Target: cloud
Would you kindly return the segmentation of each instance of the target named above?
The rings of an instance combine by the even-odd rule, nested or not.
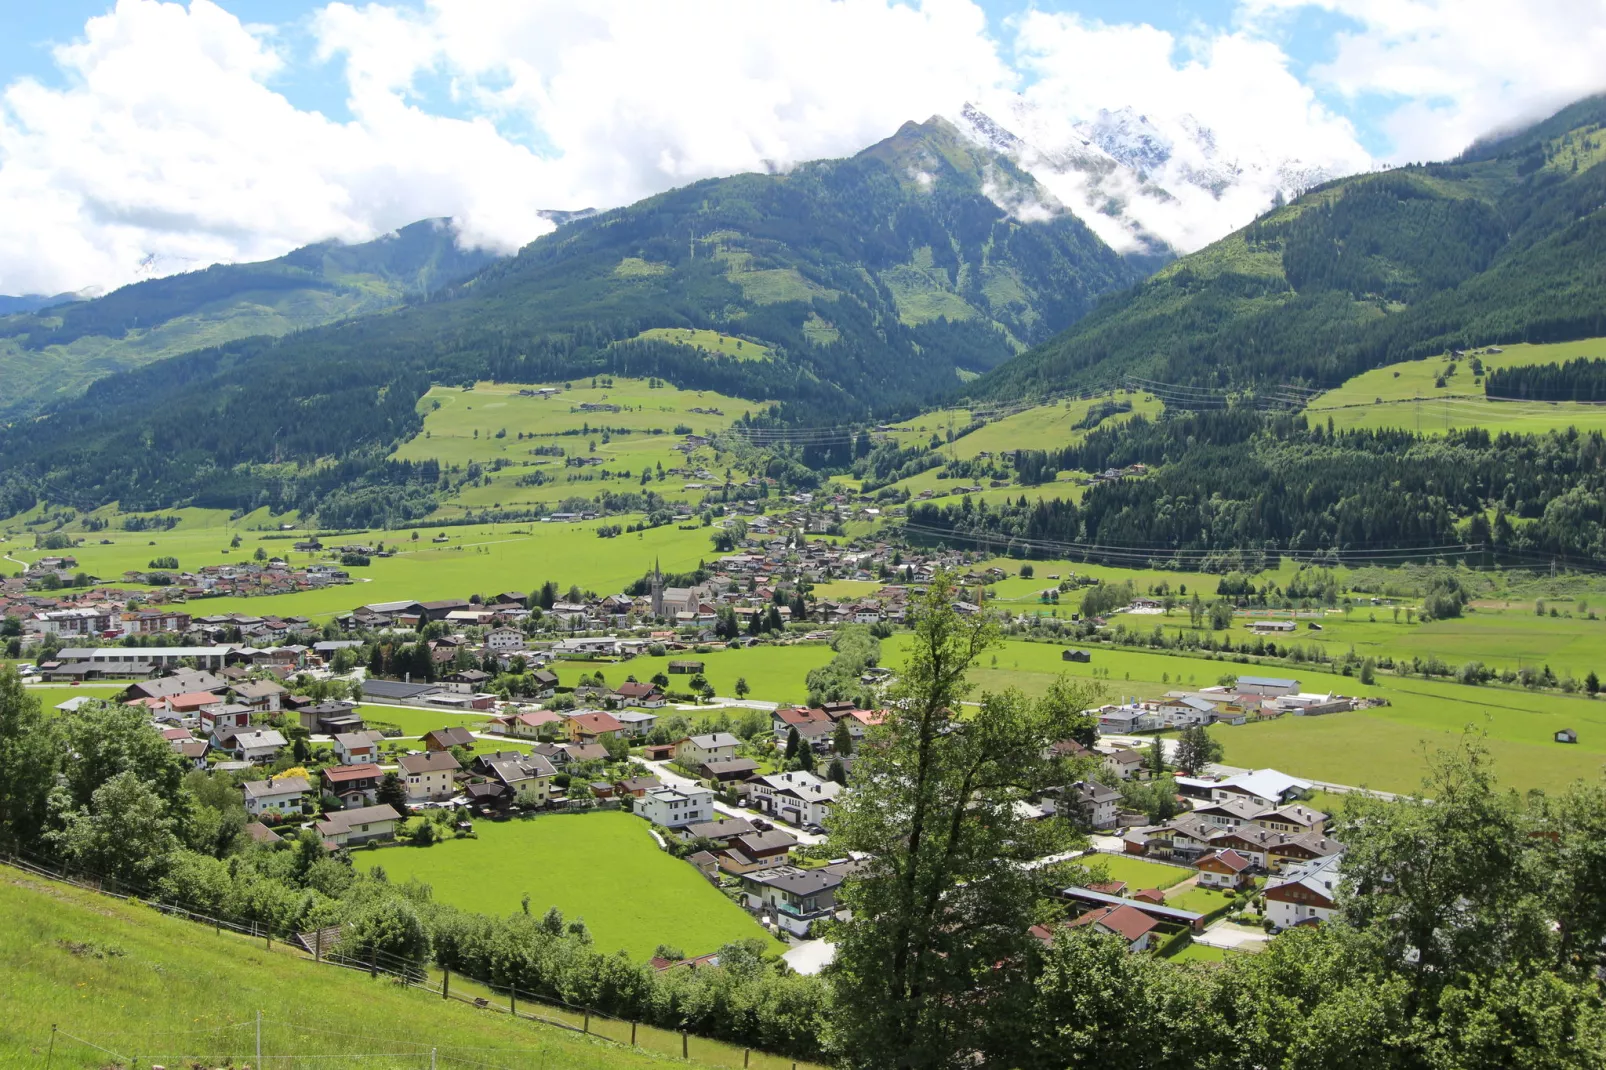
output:
[[[1335,35],[1331,58],[1311,69],[1311,81],[1354,102],[1373,102],[1385,112],[1380,124],[1397,161],[1440,159],[1452,156],[1491,131],[1537,120],[1582,97],[1606,89],[1606,71],[1600,60],[1606,53],[1606,0],[1525,0],[1516,4],[1491,0],[1244,0],[1244,13],[1250,23],[1270,21],[1308,7],[1343,17],[1350,25]]]
[[[987,34],[983,12],[967,0],[927,0],[916,7],[885,0],[591,0],[542,0],[516,5],[479,0],[435,0],[423,9],[330,3],[311,20],[318,61],[343,65],[351,120],[343,123],[293,106],[271,86],[284,66],[268,28],[248,26],[211,1],[119,0],[115,11],[87,22],[82,39],[55,52],[65,87],[18,80],[0,100],[0,292],[55,291],[128,282],[142,261],[168,269],[267,257],[320,238],[363,240],[425,216],[451,215],[468,243],[511,251],[551,228],[541,209],[613,206],[698,179],[854,152],[913,118],[923,118],[1012,78]],[[450,101],[432,100],[420,86],[449,86]]]

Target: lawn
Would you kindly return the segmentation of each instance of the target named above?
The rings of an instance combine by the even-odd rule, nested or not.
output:
[[[720,697],[734,697],[737,678],[745,678],[751,691],[750,699],[783,703],[801,702],[807,699],[806,676],[809,670],[824,665],[836,655],[826,643],[801,643],[784,646],[770,645],[714,651],[704,654],[681,652],[662,657],[641,656],[623,663],[559,661],[552,666],[564,686],[572,686],[582,674],[601,672],[608,683],[615,685],[624,682],[627,675],[634,675],[638,681],[649,681],[655,674],[667,672],[670,660],[693,660],[705,663],[704,675]],[[669,677],[671,690],[688,690],[691,676],[678,674]]]
[[[467,714],[393,705],[362,704],[357,711],[369,722],[378,721],[398,725],[406,736],[416,737],[438,728],[458,726],[467,727],[474,731],[483,731],[490,718],[485,714]]]
[[[67,1038],[70,1033],[136,1059],[139,1066],[254,1065],[256,1015],[261,1012],[264,1055],[297,1055],[296,1064],[339,1068],[375,1065],[372,1059],[344,1059],[362,1053],[401,1053],[388,1066],[429,1067],[431,1048],[442,1070],[492,1065],[519,1070],[566,1066],[578,1070],[628,1070],[662,1065],[661,1057],[480,1009],[351,971],[313,964],[301,953],[165,916],[135,903],[126,903],[0,869],[0,1000],[0,1065],[44,1066],[53,1025],[60,1029],[49,1064],[57,1070],[96,1070],[114,1064],[111,1056]],[[693,1055],[707,1051],[720,1066],[742,1066],[742,1051],[693,1040]],[[679,1057],[679,1037],[673,1037],[673,1055]]]
[[[1107,879],[1125,881],[1128,885],[1128,894],[1147,888],[1168,888],[1192,876],[1193,870],[1182,867],[1148,861],[1125,855],[1100,852],[1096,855],[1086,856],[1079,860],[1090,867],[1103,868],[1107,873]]]
[[[1453,362],[1442,356],[1423,360],[1404,362],[1370,370],[1313,399],[1307,410],[1313,421],[1331,418],[1336,428],[1402,428],[1436,434],[1455,427],[1481,426],[1495,432],[1532,433],[1575,426],[1583,430],[1606,429],[1606,407],[1588,404],[1493,401],[1486,399],[1481,381],[1476,381],[1468,358]],[[1587,339],[1565,343],[1509,345],[1498,355],[1479,355],[1486,369],[1563,362],[1574,358],[1606,356],[1606,339]],[[1436,385],[1442,376],[1445,386]]]
[[[709,953],[732,940],[758,938],[777,951],[780,946],[747,914],[706,881],[696,870],[657,848],[643,819],[619,811],[574,815],[554,815],[509,822],[476,822],[478,838],[450,840],[428,848],[396,847],[356,853],[359,867],[382,866],[394,882],[417,878],[431,885],[437,898],[465,909],[500,915],[519,910],[523,896],[529,895],[531,912],[542,913],[556,905],[568,919],[584,918],[600,950],[625,949],[635,959],[645,959],[663,942],[694,955]]]
[[[1166,905],[1203,914],[1208,914],[1232,902],[1224,893],[1218,890],[1203,888],[1195,885],[1166,900]]]
[[[1196,943],[1190,943],[1166,959],[1171,962],[1225,962],[1231,957],[1244,953]]]

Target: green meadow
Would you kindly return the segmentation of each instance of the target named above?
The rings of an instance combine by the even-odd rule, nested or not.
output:
[[[1448,747],[1468,728],[1485,736],[1502,782],[1516,789],[1558,789],[1578,779],[1597,779],[1606,765],[1606,702],[1584,697],[1498,686],[1481,687],[1379,673],[1375,684],[1364,685],[1352,677],[1297,668],[1093,646],[1090,664],[1063,662],[1060,645],[1008,640],[984,656],[971,677],[979,692],[1015,687],[1028,694],[1041,694],[1060,675],[1102,686],[1106,702],[1159,697],[1170,689],[1203,687],[1240,674],[1295,678],[1304,690],[1384,698],[1388,705],[1320,717],[1285,717],[1241,726],[1217,725],[1210,730],[1225,744],[1225,764],[1248,767],[1272,766],[1289,773],[1327,782],[1406,792],[1420,786],[1426,748]],[[885,664],[897,669],[909,637],[901,633],[883,645]],[[1555,731],[1573,727],[1581,741],[1575,745],[1554,743]]]
[[[1073,399],[1036,406],[990,419],[986,425],[943,446],[944,454],[959,459],[971,459],[984,452],[1000,453],[1021,449],[1057,449],[1086,437],[1089,429],[1076,427],[1094,406],[1112,400],[1131,402],[1132,411],[1107,417],[1098,426],[1105,427],[1130,419],[1137,413],[1157,417],[1163,406],[1152,396],[1139,393],[1120,392],[1113,396],[1090,399]],[[903,446],[924,445],[934,433],[946,440],[949,433],[957,433],[969,424],[975,416],[988,416],[986,410],[945,409],[931,412],[891,426],[892,432]]]
[[[642,1027],[636,1048],[580,1034],[581,1016],[541,1005],[521,1007],[572,1022],[573,1030],[523,1020],[354,971],[313,964],[303,952],[166,916],[135,901],[123,902],[4,868],[0,874],[0,1000],[0,1065],[95,1070],[116,1066],[254,1066],[259,1024],[265,1063],[347,1070],[375,1066],[374,1052],[385,1053],[384,1066],[454,1070],[491,1066],[512,1070],[635,1070],[680,1060],[680,1035]],[[790,1061],[694,1037],[689,1044],[692,1065],[785,1070]],[[454,975],[453,995],[488,997],[494,1007],[504,998]],[[627,1042],[629,1025],[593,1019],[591,1029]]]
[[[754,920],[690,866],[659,849],[642,818],[614,811],[572,815],[553,815],[508,822],[476,821],[477,838],[449,840],[427,848],[400,846],[356,853],[359,867],[382,866],[393,882],[416,878],[431,885],[437,899],[466,909],[497,915],[518,911],[526,893],[535,914],[556,905],[569,920],[583,918],[600,950],[625,949],[635,959],[646,959],[661,942],[680,948],[691,956],[709,953],[736,939],[762,939],[772,951],[782,949]]]
[[[1331,419],[1337,429],[1399,428],[1433,434],[1460,427],[1483,427],[1493,432],[1536,433],[1569,427],[1590,430],[1606,429],[1606,405],[1488,400],[1480,378],[1474,376],[1470,356],[1455,360],[1442,356],[1398,363],[1370,370],[1311,400],[1306,411],[1313,422]],[[1606,339],[1588,339],[1562,343],[1509,345],[1500,354],[1476,354],[1486,370],[1535,364],[1560,363],[1577,358],[1606,356]]]

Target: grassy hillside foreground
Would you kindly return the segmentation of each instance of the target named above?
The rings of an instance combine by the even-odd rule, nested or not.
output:
[[[67,1038],[68,1033],[147,1066],[258,1065],[255,1060],[256,1014],[263,1013],[263,1067],[316,1066],[321,1068],[428,1067],[433,1047],[437,1067],[568,1068],[575,1070],[625,1070],[679,1061],[679,1038],[663,1034],[663,1056],[525,1021],[334,967],[313,965],[300,953],[170,918],[136,903],[126,903],[0,868],[0,1007],[0,1066],[43,1066],[53,1024],[60,1028],[51,1066],[89,1070],[129,1063]],[[743,1051],[691,1038],[692,1063],[740,1067]],[[753,1054],[753,1066],[778,1067],[783,1063]],[[454,992],[470,988],[454,977]]]

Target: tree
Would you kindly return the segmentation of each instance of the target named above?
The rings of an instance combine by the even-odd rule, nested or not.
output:
[[[1592,670],[1587,675],[1585,679],[1584,686],[1586,693],[1592,696],[1596,695],[1601,691],[1600,679],[1596,672]]]
[[[407,813],[406,793],[398,774],[394,772],[386,772],[382,778],[376,792],[376,803],[383,805],[389,805],[404,817]]]
[[[56,754],[39,701],[26,691],[18,674],[8,665],[0,668],[0,853],[35,845],[44,830],[47,816],[47,799],[56,767]]]
[[[801,739],[796,725],[789,726],[785,746],[784,757],[788,763],[796,758],[801,745]]]
[[[1158,778],[1164,775],[1166,771],[1166,766],[1164,758],[1163,740],[1156,739],[1152,745],[1145,751],[1145,765],[1154,778]]]
[[[347,919],[341,933],[338,949],[341,954],[367,964],[374,964],[386,970],[414,977],[421,976],[430,951],[430,935],[411,902],[393,895],[365,905]]]
[[[1021,971],[999,965],[1024,962],[1032,952],[1030,926],[1042,920],[1063,875],[1052,866],[1026,867],[1022,863],[1065,849],[1077,839],[1064,821],[1027,821],[1015,804],[1064,779],[1061,763],[1050,756],[1050,744],[1067,737],[1073,718],[1097,699],[1085,686],[1062,682],[1034,701],[1015,691],[983,695],[978,710],[960,719],[955,713],[970,690],[966,672],[996,638],[995,625],[986,617],[963,618],[954,610],[955,580],[941,572],[913,606],[914,635],[884,723],[855,759],[855,789],[836,807],[832,827],[833,849],[866,853],[868,864],[846,884],[842,896],[853,917],[837,931],[838,950],[832,969],[837,991],[837,1050],[850,1066],[916,1068],[955,1066],[1012,1052],[1030,993]]]
[[[1223,745],[1212,737],[1203,725],[1194,725],[1184,730],[1178,742],[1176,763],[1179,768],[1193,775],[1199,775],[1211,764],[1219,761],[1225,751]]]
[[[827,767],[826,779],[845,786],[847,782],[847,775],[845,767],[840,757],[834,757]]]
[[[750,692],[750,688],[744,676],[737,678],[734,687],[734,693],[739,700],[744,699]]]
[[[174,819],[165,800],[134,771],[122,771],[95,789],[86,806],[58,809],[60,827],[50,833],[49,838],[75,868],[142,890],[163,876],[180,845]]]
[[[813,746],[805,744],[799,748],[796,759],[798,769],[807,772],[814,772],[816,765],[816,758]]]
[[[847,722],[848,718],[844,717],[836,723],[833,735],[833,750],[838,755],[850,755],[853,750],[853,738]]]

